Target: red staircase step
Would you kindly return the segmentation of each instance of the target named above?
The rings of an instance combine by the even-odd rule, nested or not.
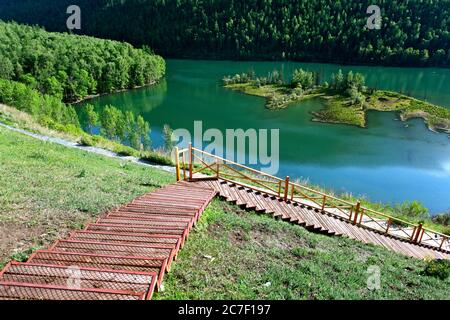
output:
[[[72,233],[68,239],[70,240],[91,241],[102,241],[110,243],[131,244],[139,244],[156,245],[173,246],[175,253],[175,258],[182,245],[182,236],[166,235],[147,235],[119,233],[109,232],[104,232],[88,231],[82,230],[84,231],[77,231]]]
[[[89,289],[101,290],[100,293],[104,293],[113,294],[122,291],[137,297],[151,299],[155,286],[157,277],[157,273],[131,272],[108,270],[105,269],[101,270],[93,268],[68,268],[64,266],[12,262],[6,266],[4,270],[0,275],[0,283],[17,283],[49,286],[70,289],[78,289],[77,294],[81,296],[83,292],[92,293]]]
[[[40,264],[55,265],[60,265],[69,267],[92,268],[112,270],[130,271],[151,272],[158,274],[157,281],[158,289],[160,286],[166,269],[167,259],[163,258],[147,258],[137,257],[93,254],[69,252],[58,252],[47,250],[39,250],[32,254],[28,262]]]
[[[145,300],[145,294],[135,294],[125,291],[120,291],[96,289],[72,289],[61,286],[54,286],[42,284],[6,282],[0,282],[0,300],[80,300]]]
[[[72,252],[81,253],[100,254],[107,255],[139,257],[148,258],[156,258],[167,259],[167,271],[170,271],[170,267],[176,253],[174,246],[166,245],[133,244],[128,243],[124,244],[93,241],[67,240],[58,240],[50,249],[51,251],[60,252]]]

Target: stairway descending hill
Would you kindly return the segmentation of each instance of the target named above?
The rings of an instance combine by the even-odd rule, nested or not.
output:
[[[178,182],[137,198],[130,203],[110,212],[98,219],[96,223],[90,224],[82,231],[75,231],[67,239],[58,241],[47,250],[40,250],[34,253],[26,263],[10,262],[0,273],[0,300],[36,299],[41,300],[137,300],[150,299],[155,289],[161,288],[162,282],[165,272],[170,270],[170,266],[199,217],[216,193],[215,189],[185,182]]]
[[[214,188],[227,201],[232,202],[238,205],[257,212],[270,214],[281,219],[303,226],[308,229],[334,236],[345,236],[366,243],[382,246],[390,250],[410,256],[422,259],[428,257],[440,259],[450,259],[450,253],[437,250],[430,246],[415,244],[401,238],[362,226],[354,224],[347,220],[311,207],[294,202],[285,201],[281,198],[269,195],[254,189],[222,180],[216,180],[211,180],[192,182],[203,187]]]
[[[209,178],[191,182],[181,181],[137,198],[131,202],[107,213],[81,231],[75,231],[66,239],[57,241],[47,250],[35,251],[26,263],[10,262],[0,273],[0,300],[38,299],[43,300],[138,300],[151,299],[154,290],[161,289],[164,274],[170,271],[171,265],[188,237],[190,231],[214,196],[218,194],[230,202],[261,213],[266,213],[317,232],[335,236],[344,236],[367,243],[380,245],[390,250],[418,258],[430,257],[450,260],[450,252],[440,251],[422,244],[415,244],[388,234],[376,231],[311,207],[274,196],[268,195],[261,191],[222,180]]]

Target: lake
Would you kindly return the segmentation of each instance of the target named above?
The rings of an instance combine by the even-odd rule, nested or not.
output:
[[[319,72],[322,79],[329,81],[332,73],[340,69],[364,73],[367,86],[401,92],[440,105],[450,108],[450,69],[431,68],[427,69],[412,69],[283,62],[248,62],[167,60],[167,78],[156,86],[96,98],[88,102],[100,108],[108,104],[140,114],[151,124],[153,147],[163,146],[161,129],[165,123],[174,128],[186,128],[192,132],[195,120],[202,120],[204,129],[217,128],[224,132],[228,128],[280,129],[280,169],[277,175],[303,179],[320,186],[369,198],[373,201],[393,204],[409,200],[418,200],[428,207],[432,213],[450,211],[450,140],[448,135],[429,131],[420,118],[401,123],[397,113],[368,112],[368,128],[364,129],[350,126],[317,123],[311,122],[311,111],[322,107],[321,100],[311,100],[292,105],[288,109],[271,111],[264,108],[265,99],[246,95],[222,88],[220,80],[225,75],[245,72],[253,68],[258,75],[265,75],[276,68],[282,69],[287,79],[296,67]]]

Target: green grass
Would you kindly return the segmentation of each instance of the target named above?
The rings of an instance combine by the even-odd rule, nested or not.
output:
[[[352,125],[360,127],[366,127],[366,121],[365,112],[362,107],[353,105],[344,97],[339,95],[335,96],[327,96],[322,98],[326,100],[326,107],[323,109],[313,113],[314,116],[313,121],[329,123],[345,124]]]
[[[54,240],[67,234],[69,230],[78,229],[99,215],[115,206],[128,202],[137,196],[174,181],[174,176],[166,172],[133,164],[127,162],[100,156],[54,144],[44,142],[1,128],[0,129],[0,266],[12,255],[20,255],[31,247],[36,248],[45,246]]]
[[[450,288],[450,278],[444,281],[433,277],[422,275],[427,265],[424,261],[406,257],[372,245],[367,245],[348,239],[314,234],[298,226],[275,220],[270,217],[242,211],[237,207],[215,199],[204,213],[173,266],[172,272],[165,276],[164,291],[155,295],[155,299],[447,299]],[[381,289],[372,291],[367,288],[368,271],[369,266],[376,266],[380,268],[381,276]]]
[[[155,299],[377,299],[381,298],[410,299],[427,299],[448,298],[450,280],[421,275],[426,266],[425,262],[390,252],[382,248],[363,244],[347,239],[318,235],[307,231],[301,227],[244,211],[234,206],[215,199],[208,208],[191,234],[172,270],[165,278],[165,291],[157,294]],[[44,247],[56,239],[66,236],[70,230],[81,228],[100,214],[137,196],[174,181],[173,176],[169,173],[44,142],[0,128],[0,186],[0,202],[1,266],[11,258],[24,262],[34,250]],[[381,290],[371,291],[366,288],[367,268],[373,265],[379,266],[381,270]]]
[[[50,127],[41,125],[32,115],[0,103],[0,121],[5,124],[32,132],[48,136],[61,138],[69,141],[76,142],[84,146],[91,146],[111,151],[123,156],[133,156],[145,161],[151,162],[156,164],[174,166],[171,156],[160,150],[153,150],[139,151],[116,141],[109,140],[102,136],[88,134],[81,129],[71,125],[64,126],[56,124]]]
[[[257,96],[266,98],[266,107],[269,109],[283,109],[288,107],[292,103],[306,100],[318,97],[324,93],[319,90],[311,90],[311,91],[301,95],[296,94],[294,90],[290,86],[284,85],[271,84],[269,85],[257,86],[251,83],[240,83],[234,84],[225,85],[225,88],[245,93],[245,94]]]

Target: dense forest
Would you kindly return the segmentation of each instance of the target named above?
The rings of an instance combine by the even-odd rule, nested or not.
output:
[[[150,125],[141,115],[137,116],[130,111],[124,112],[113,106],[107,106],[97,113],[92,105],[88,104],[76,112],[76,108],[67,102],[77,101],[90,95],[100,93],[107,93],[122,89],[130,88],[154,82],[160,79],[165,74],[165,63],[162,58],[141,49],[135,49],[129,44],[83,36],[47,32],[40,28],[0,22],[0,102],[29,114],[40,124],[48,128],[82,137],[82,144],[93,145],[104,142],[104,138],[114,141],[114,151],[130,155],[134,153],[120,143],[139,151],[147,151],[144,155],[153,161],[167,163],[166,159],[151,152]],[[100,127],[101,137],[83,134],[82,127],[92,135],[94,127]]]
[[[369,63],[412,66],[433,65],[450,66],[450,1],[422,0],[380,0],[375,3],[381,8],[382,21],[381,30],[370,30],[365,27],[368,18],[367,9],[374,2],[369,0],[305,0],[301,1],[281,0],[128,0],[78,0],[82,15],[81,30],[75,31],[104,38],[123,40],[139,46],[148,45],[167,57],[254,59],[286,59],[308,61],[322,61],[348,63]],[[41,25],[51,30],[61,31],[66,30],[67,8],[74,1],[66,0],[53,1],[43,0],[3,0],[0,4],[0,18]]]
[[[28,88],[53,96],[68,102],[73,102],[94,94],[108,93],[155,82],[165,74],[165,61],[160,57],[140,49],[135,49],[129,44],[89,37],[47,32],[40,28],[0,22],[0,79],[12,80],[26,84]]]

